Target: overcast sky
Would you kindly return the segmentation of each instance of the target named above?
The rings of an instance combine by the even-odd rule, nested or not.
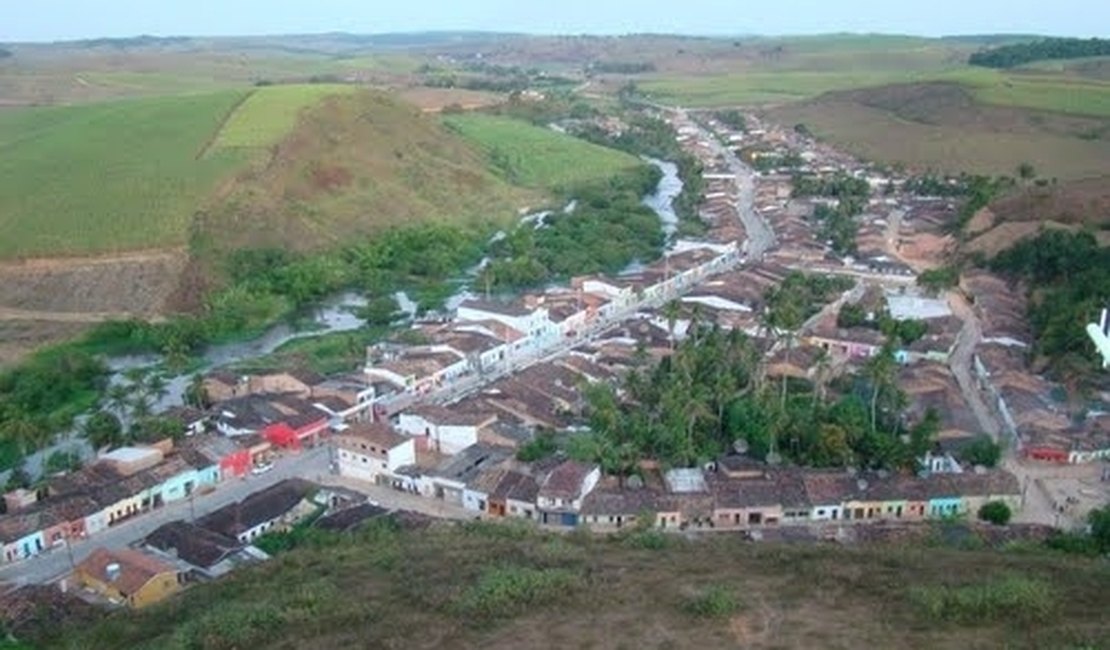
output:
[[[842,32],[877,32],[928,35],[1019,33],[1083,36],[1107,36],[1110,29],[1110,0],[761,0],[419,0],[1,0],[5,6],[0,19],[0,41],[41,41],[140,35],[242,35],[331,32],[371,33],[436,30],[472,30],[553,33],[619,34],[641,32],[719,35],[752,34],[796,34]]]

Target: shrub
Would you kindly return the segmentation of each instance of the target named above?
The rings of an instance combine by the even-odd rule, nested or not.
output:
[[[959,586],[941,586],[914,588],[910,593],[911,600],[931,619],[964,624],[973,624],[1003,620],[1030,622],[1047,619],[1056,604],[1052,591],[1048,585],[1041,581],[1015,576],[1010,576],[1002,579],[984,583]]]
[[[1010,507],[1005,503],[1001,501],[991,501],[980,507],[978,511],[978,516],[980,520],[986,521],[996,525],[1006,525],[1010,521],[1012,514]]]
[[[683,608],[691,615],[704,618],[719,618],[733,615],[739,608],[739,602],[731,589],[721,585],[712,585],[687,598]]]
[[[581,586],[582,578],[574,571],[559,568],[539,569],[512,566],[486,570],[474,585],[467,589],[457,603],[460,613],[479,621],[502,616],[551,602]]]

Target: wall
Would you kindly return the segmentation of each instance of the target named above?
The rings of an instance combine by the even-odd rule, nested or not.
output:
[[[176,573],[168,572],[156,575],[135,593],[131,597],[129,603],[133,608],[138,609],[160,602],[181,589]]]

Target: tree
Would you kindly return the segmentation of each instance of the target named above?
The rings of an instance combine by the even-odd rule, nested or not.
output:
[[[1105,507],[1093,509],[1088,515],[1088,521],[1091,535],[1101,552],[1106,553],[1110,553],[1110,506],[1103,506]]]
[[[184,394],[184,400],[186,404],[202,410],[207,409],[210,405],[210,400],[205,388],[203,376],[197,373],[191,377],[190,382]]]
[[[892,345],[888,342],[878,353],[867,362],[864,368],[864,373],[871,385],[870,411],[871,417],[871,430],[875,433],[878,429],[878,407],[881,394],[893,387],[896,365]]]
[[[128,386],[121,384],[115,384],[108,389],[107,396],[108,408],[119,416],[123,416],[129,408],[131,395],[131,390]]]
[[[1017,168],[1017,172],[1018,176],[1022,181],[1027,183],[1036,177],[1036,171],[1034,166],[1028,162],[1022,162]]]
[[[999,501],[991,501],[980,507],[978,511],[978,519],[998,525],[1005,525],[1010,521],[1012,514],[1010,507],[1005,502]]]
[[[5,491],[12,491],[18,489],[26,489],[32,484],[33,478],[26,469],[25,462],[22,460],[10,471],[7,482],[4,487]]]
[[[112,413],[105,411],[98,411],[89,417],[84,426],[84,435],[91,445],[98,449],[117,446],[123,442],[122,426],[118,417]]]
[[[681,304],[676,300],[671,300],[664,305],[662,311],[667,323],[669,336],[669,347],[673,353],[675,346],[675,328],[681,312]]]
[[[153,408],[149,397],[144,393],[140,393],[135,395],[131,402],[131,416],[134,421],[141,420],[150,416]]]
[[[157,373],[153,373],[146,378],[143,388],[146,393],[153,398],[154,403],[160,403],[169,393],[167,382],[163,375]]]
[[[1002,448],[991,437],[985,434],[981,434],[963,449],[960,455],[964,461],[973,465],[980,465],[984,467],[991,468],[995,467],[1001,458]]]
[[[360,312],[360,316],[366,320],[369,325],[386,327],[395,322],[400,316],[400,311],[399,306],[395,298],[390,295],[380,295],[369,299],[366,306]]]

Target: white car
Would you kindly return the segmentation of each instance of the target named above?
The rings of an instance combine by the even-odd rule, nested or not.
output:
[[[265,473],[271,471],[274,467],[273,463],[264,463],[259,465],[255,465],[251,470],[252,475],[260,475]]]

